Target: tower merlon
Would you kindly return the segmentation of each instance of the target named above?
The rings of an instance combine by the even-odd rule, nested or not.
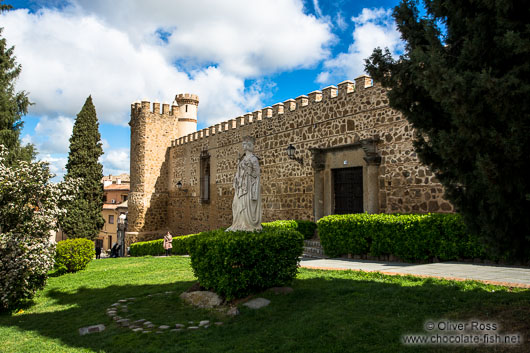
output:
[[[308,94],[310,104],[311,103],[316,103],[321,101],[322,99],[322,92],[318,90],[316,90]]]
[[[293,99],[289,99],[283,102],[284,106],[284,109],[287,111],[294,111],[296,108],[296,101]]]
[[[277,103],[272,106],[273,110],[273,116],[280,115],[284,113],[284,104],[282,103]]]
[[[333,85],[332,85],[322,89],[322,100],[329,100],[329,99],[337,97],[337,87]]]
[[[295,99],[297,107],[297,108],[300,107],[307,106],[309,100],[307,95],[301,95]]]
[[[266,107],[262,109],[262,118],[264,119],[271,118],[272,116],[272,107]]]
[[[248,113],[244,115],[244,121],[246,125],[249,124],[253,123],[254,122],[254,118],[252,113]]]
[[[194,94],[186,93],[182,93],[184,94],[177,94],[175,98],[175,100],[179,106],[183,105],[184,104],[189,104],[198,105],[199,103],[199,99],[198,95]]]
[[[350,80],[346,80],[338,84],[338,93],[340,97],[345,96],[349,93],[355,92],[354,91],[354,82]]]
[[[364,90],[364,89],[372,86],[372,80],[370,76],[366,75],[361,75],[355,79],[355,89],[358,90]]]

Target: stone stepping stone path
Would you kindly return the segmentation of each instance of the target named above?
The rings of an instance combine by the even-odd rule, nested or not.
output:
[[[141,319],[133,321],[125,316],[129,311],[129,305],[133,305],[136,299],[137,298],[127,298],[125,299],[121,299],[109,306],[106,311],[107,314],[118,326],[129,329],[133,332],[138,333],[152,333],[161,334],[167,332],[180,332],[186,330],[197,330],[201,328],[206,329],[210,327],[210,320],[190,321],[186,324],[175,324],[174,326],[166,325],[157,325],[145,319]],[[146,297],[150,298],[156,296],[169,295],[175,292],[172,291],[167,291],[163,293],[149,294]],[[219,321],[214,323],[216,326],[220,326],[224,323]]]

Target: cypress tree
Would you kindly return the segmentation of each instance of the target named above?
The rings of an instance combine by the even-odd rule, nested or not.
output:
[[[397,26],[406,45],[404,55],[395,61],[387,50],[376,49],[366,63],[366,68],[373,78],[389,89],[389,105],[402,113],[417,131],[414,144],[420,160],[431,168],[445,188],[446,196],[463,216],[470,231],[477,233],[497,256],[527,262],[530,258],[530,178],[527,173],[527,165],[530,160],[530,63],[530,7],[523,1],[469,1],[441,0],[423,1],[427,15],[421,18],[416,1],[404,0],[393,11]]]
[[[98,159],[103,153],[96,112],[90,95],[76,118],[70,142],[70,149],[66,166],[67,172],[64,179],[77,178],[80,182],[79,194],[67,207],[67,214],[61,221],[61,226],[66,235],[71,238],[84,238],[95,239],[104,224],[104,220],[101,214],[103,203],[103,187],[101,182],[103,175],[103,168]]]
[[[30,144],[21,147],[20,139],[20,135],[23,125],[22,116],[26,115],[29,105],[31,104],[25,91],[15,92],[15,82],[21,71],[21,66],[15,62],[14,47],[7,48],[6,39],[1,37],[2,29],[0,27],[0,143],[6,147],[8,154],[6,158],[6,165],[12,165],[15,161],[20,160],[30,161],[35,155],[34,146]],[[11,5],[0,4],[0,13],[12,9]]]

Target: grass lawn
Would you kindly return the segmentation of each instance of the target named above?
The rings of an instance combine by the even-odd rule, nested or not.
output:
[[[167,258],[126,258],[93,260],[86,271],[50,278],[45,289],[37,294],[33,304],[15,313],[0,314],[0,352],[7,352],[394,352],[417,352],[492,351],[490,347],[405,346],[400,341],[402,334],[425,333],[424,324],[427,320],[467,321],[473,319],[499,323],[502,332],[522,334],[525,344],[514,347],[496,346],[494,351],[529,352],[530,291],[487,285],[475,282],[460,282],[347,271],[328,271],[301,269],[292,285],[294,293],[279,296],[267,291],[259,295],[272,301],[269,306],[256,311],[240,306],[240,315],[230,318],[216,312],[191,308],[181,303],[177,296],[195,282],[188,258],[175,256]],[[192,331],[138,334],[126,328],[118,327],[106,314],[106,308],[120,299],[136,297],[126,314],[133,319],[146,319],[158,325],[204,320],[223,321],[223,325]],[[108,328],[103,332],[80,336],[78,328],[102,323]]]

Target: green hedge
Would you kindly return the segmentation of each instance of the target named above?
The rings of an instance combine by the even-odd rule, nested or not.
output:
[[[85,269],[88,264],[95,256],[94,244],[91,240],[84,238],[74,238],[57,242],[55,257],[55,262],[54,267],[60,272],[76,272]]]
[[[431,260],[436,257],[440,260],[453,260],[463,258],[487,258],[484,248],[479,242],[477,237],[473,236],[468,233],[460,215],[456,214],[436,214],[414,215],[384,214],[350,214],[348,215],[333,215],[324,217],[317,222],[320,239],[325,252],[328,256],[335,257],[348,254],[377,256],[386,255],[394,255],[406,261]]]
[[[163,247],[164,239],[156,239],[156,240],[141,242],[137,242],[130,245],[130,256],[143,256],[150,255],[154,256],[159,255],[164,255],[165,251]],[[179,236],[173,237],[171,254],[176,255],[183,255],[189,253],[188,249],[188,245],[191,238],[198,234],[190,234],[192,235]]]
[[[303,236],[297,231],[287,228],[266,227],[263,231],[254,233],[248,232],[227,232],[223,230],[218,230],[201,233],[200,237],[194,237],[190,244],[191,263],[194,273],[203,287],[210,288],[227,299],[239,298],[270,287],[284,285],[288,283],[295,277],[303,247]]]
[[[288,228],[296,230],[301,233],[304,237],[304,239],[311,239],[314,235],[315,231],[317,227],[316,223],[311,221],[305,220],[279,220],[275,221],[266,223],[262,223],[262,228]]]

